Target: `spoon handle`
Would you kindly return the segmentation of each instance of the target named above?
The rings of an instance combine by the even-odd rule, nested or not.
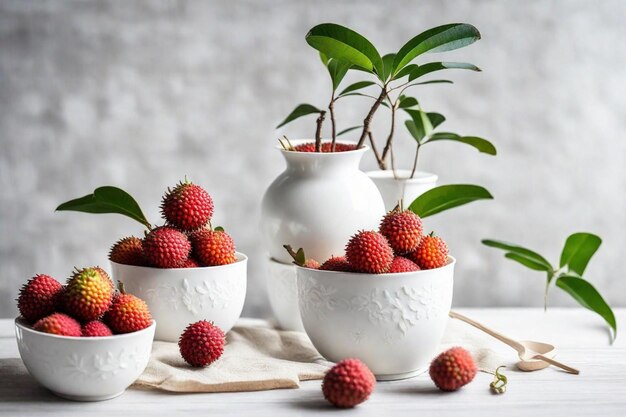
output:
[[[513,348],[520,353],[525,351],[525,347],[520,343],[501,334],[463,315],[454,311],[450,311],[449,314],[450,317],[463,321],[479,329]]]
[[[579,370],[566,365],[553,359],[540,354],[538,354],[533,357],[534,359],[538,359],[560,368],[568,372],[577,375],[581,372]]]

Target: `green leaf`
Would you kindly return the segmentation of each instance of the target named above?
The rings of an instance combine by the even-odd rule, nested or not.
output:
[[[359,90],[372,85],[375,85],[376,83],[372,81],[360,81],[350,85],[340,92],[338,96],[341,96],[346,94],[352,92]]]
[[[385,81],[388,79],[391,74],[393,68],[393,64],[395,57],[395,53],[390,53],[388,54],[387,54],[382,57],[383,65],[383,69],[382,80]]]
[[[338,133],[337,132],[337,136],[340,136],[351,131],[362,128],[362,125],[357,125],[359,126],[354,126],[347,128],[343,130]]]
[[[299,248],[296,253],[295,260],[295,261],[298,265],[302,266],[305,264],[306,260],[305,254],[303,248]]]
[[[414,107],[419,105],[418,101],[414,97],[402,96],[401,95],[399,103],[398,108],[404,109]]]
[[[429,73],[446,69],[462,69],[476,71],[481,71],[478,67],[472,64],[467,63],[451,62],[431,62],[419,66],[410,73],[408,80],[409,82]]]
[[[439,213],[443,211],[479,200],[484,199],[493,199],[493,196],[484,188],[480,186],[468,184],[450,184],[436,187],[417,197],[408,208],[419,216],[423,218]]]
[[[425,31],[408,41],[395,56],[393,74],[397,74],[403,67],[410,63],[413,59],[421,54],[428,52],[442,52],[449,51],[464,47],[471,44],[480,39],[480,33],[473,25],[456,23],[436,27]]]
[[[591,258],[598,249],[602,242],[601,238],[599,236],[589,233],[584,233],[574,233],[568,237],[563,248],[560,260],[560,267],[568,266],[569,270],[581,275],[583,274]]]
[[[413,138],[420,144],[425,135],[424,134],[423,130],[416,125],[413,120],[405,120],[405,125],[407,129]]]
[[[556,279],[556,286],[560,288],[569,294],[582,306],[600,315],[613,330],[615,339],[617,331],[617,325],[615,316],[612,310],[597,290],[593,286],[592,284],[582,278],[571,275],[563,275]]]
[[[433,131],[433,126],[431,121],[426,113],[420,110],[412,109],[407,109],[403,109],[408,113],[412,120],[412,127],[409,127],[409,124],[405,123],[405,124],[415,139],[421,142],[423,138],[429,135]]]
[[[313,27],[307,34],[305,38],[308,44],[328,57],[337,59],[348,62],[353,65],[375,73],[382,77],[384,73],[383,62],[378,52],[371,42],[357,32],[343,26],[331,23],[325,23]]]
[[[312,105],[308,104],[300,104],[275,128],[279,128],[294,120],[303,116],[315,113],[320,114],[321,110]]]
[[[224,227],[218,226],[214,228],[214,231],[219,231],[223,232],[226,230],[223,228]]]
[[[346,62],[335,59],[332,59],[328,62],[327,66],[331,79],[333,87],[333,92],[337,89],[347,72],[350,68],[351,64]]]
[[[518,245],[502,241],[486,239],[481,242],[487,246],[504,250],[510,253],[514,253],[534,262],[534,263],[543,265],[544,266],[543,270],[550,271],[553,269],[550,263],[542,256],[536,252]]]
[[[436,80],[432,80],[414,83],[408,85],[404,88],[407,88],[419,85],[438,84],[442,83],[449,84],[453,84],[453,81],[449,80],[442,79],[438,79]]]
[[[437,127],[443,123],[446,119],[445,118],[442,114],[434,112],[431,112],[427,113],[428,117],[430,120],[433,127],[433,129]]]
[[[136,200],[129,194],[123,190],[112,186],[104,186],[96,189],[92,194],[65,202],[57,207],[55,211],[75,211],[89,213],[101,214],[108,213],[121,214],[139,222],[150,230],[151,226],[147,220]]]
[[[551,271],[551,267],[546,265],[532,257],[528,257],[518,253],[510,252],[505,254],[506,258],[513,260],[531,269],[539,271]]]
[[[404,77],[408,75],[413,71],[418,68],[418,65],[414,64],[409,64],[400,70],[392,79],[397,80]]]
[[[457,134],[449,132],[439,132],[433,134],[427,142],[446,140],[460,142],[469,145],[473,147],[482,153],[486,153],[490,155],[496,155],[497,153],[495,146],[487,140],[479,137],[471,136],[461,136]]]

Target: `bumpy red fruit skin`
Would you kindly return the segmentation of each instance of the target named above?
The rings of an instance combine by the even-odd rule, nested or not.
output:
[[[346,258],[352,269],[356,272],[377,274],[381,273],[385,273],[389,271],[394,255],[393,250],[384,236],[378,232],[372,231],[361,231],[351,238],[346,246]]]
[[[204,367],[209,365],[221,357],[224,349],[225,341],[225,336],[222,330],[211,322],[203,320],[189,325],[181,335],[178,342],[181,355],[186,362],[195,367]]]
[[[104,316],[104,321],[115,334],[129,333],[141,330],[150,326],[152,322],[152,318],[147,305],[143,300],[131,294],[121,294],[117,293],[111,307]]]
[[[196,258],[205,266],[214,266],[230,264],[236,262],[235,245],[233,239],[225,231],[216,231],[205,229],[194,233],[191,237],[193,248],[193,252]]]
[[[181,267],[188,258],[191,251],[191,245],[186,235],[179,231],[166,226],[153,229],[144,239],[142,244],[143,252],[143,256],[150,265],[160,268],[176,268]]]
[[[86,323],[82,327],[82,337],[99,337],[112,336],[113,334],[110,328],[105,324],[102,321],[97,320]]]
[[[412,261],[404,257],[400,256],[396,256],[393,260],[390,268],[389,273],[395,273],[412,272],[420,270],[419,266]]]
[[[440,237],[429,235],[423,237],[421,242],[416,251],[415,251],[408,255],[409,258],[420,266],[421,269],[432,269],[442,267],[447,264],[448,254],[448,248],[445,242]]]
[[[130,237],[126,237],[120,240],[113,245],[109,253],[109,260],[116,263],[128,265],[143,266],[146,264],[142,253],[142,240],[136,237],[132,236]]]
[[[51,314],[57,309],[59,301],[63,288],[59,282],[50,276],[42,274],[38,274],[22,286],[17,301],[19,310],[21,315],[27,322],[32,323],[46,316]]]
[[[353,272],[352,268],[344,256],[338,257],[333,256],[327,260],[321,265],[319,269],[328,271],[347,272]]]
[[[41,319],[33,325],[33,329],[42,332],[64,336],[73,336],[78,337],[82,335],[80,323],[73,318],[63,313],[54,313]]]
[[[179,267],[182,268],[194,268],[201,267],[201,265],[197,260],[192,257],[190,257]]]
[[[167,192],[162,201],[161,210],[164,217],[169,224],[183,231],[192,231],[205,226],[211,218],[214,208],[212,199],[206,190],[195,184],[186,182],[179,184],[175,187]]]
[[[397,210],[393,210],[386,215],[383,219],[380,226],[380,233],[385,236],[396,254],[400,255],[415,251],[419,245],[422,236],[423,228],[421,218],[414,213],[408,210],[403,211]]]
[[[444,391],[455,391],[472,381],[477,372],[477,367],[470,353],[466,350],[460,347],[454,347],[440,354],[431,364],[429,372],[432,380],[438,388]]]
[[[347,359],[340,362],[328,371],[323,379],[322,390],[324,397],[331,403],[337,407],[342,408],[351,408],[367,400],[374,389],[376,381],[374,376],[367,366],[358,359]]]
[[[113,292],[112,283],[108,275],[100,267],[89,267],[81,270],[77,270],[72,277],[68,280],[62,295],[62,302],[64,310],[73,317],[82,322],[87,322],[98,319],[106,312],[111,305],[113,297]]]
[[[300,152],[315,152],[315,142],[307,142],[294,147],[294,150]],[[340,152],[351,151],[356,149],[356,144],[336,143],[335,146],[335,152]],[[321,146],[321,152],[326,153],[331,152],[332,146],[331,142],[323,142]]]

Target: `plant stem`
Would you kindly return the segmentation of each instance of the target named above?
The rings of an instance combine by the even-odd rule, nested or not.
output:
[[[365,118],[363,122],[363,129],[359,140],[357,144],[357,148],[361,148],[367,138],[368,133],[370,130],[370,124],[372,120],[374,114],[380,105],[383,101],[387,94],[387,84],[384,84],[382,88],[381,87],[381,92],[379,96]]]
[[[321,111],[316,123],[317,123],[316,131],[315,136],[315,151],[320,153],[321,149],[321,131],[323,122],[325,118],[326,111]]]
[[[382,153],[381,158],[383,162],[383,166],[392,145],[395,128],[395,116],[397,105],[397,99],[396,102],[391,104],[390,108],[391,110],[391,124],[389,134],[387,138],[386,144],[384,148]],[[379,167],[384,170],[385,166]]]
[[[413,178],[416,171],[419,153],[420,148],[422,144],[418,142],[417,145],[413,166],[410,178]]]
[[[379,154],[374,141],[373,136],[371,132],[368,132],[368,136],[370,141],[371,147],[372,145],[372,150],[379,165],[379,167],[382,163],[384,166],[384,161],[382,161]]]
[[[332,138],[331,147],[331,152],[335,152],[336,140],[336,124],[334,112],[334,103],[335,99],[334,94],[331,98],[331,100],[328,106],[328,109],[330,114]]]

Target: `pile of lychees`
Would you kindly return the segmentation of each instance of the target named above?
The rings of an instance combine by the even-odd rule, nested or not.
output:
[[[378,231],[360,231],[349,240],[345,249],[345,256],[333,256],[321,264],[313,259],[304,259],[302,251],[293,252],[289,246],[285,246],[294,258],[296,264],[310,268],[331,271],[366,273],[372,274],[409,272],[442,267],[448,262],[448,248],[444,240],[433,234],[423,235],[423,226],[421,218],[411,211],[397,208],[384,215]]]
[[[121,264],[162,268],[190,268],[231,264],[236,261],[235,246],[233,238],[221,228],[212,229],[210,221],[214,210],[213,200],[205,189],[186,180],[166,192],[162,200],[161,213],[166,222],[164,226],[152,228],[143,239],[133,236],[123,238],[113,245],[108,256],[111,261]]]
[[[88,337],[108,336],[138,331],[149,327],[152,322],[151,314],[145,302],[134,295],[115,290],[113,283],[108,274],[101,268],[96,266],[76,270],[64,285],[48,275],[40,274],[29,280],[21,289],[17,301],[19,310],[23,319],[33,326],[34,330],[63,336]]]

